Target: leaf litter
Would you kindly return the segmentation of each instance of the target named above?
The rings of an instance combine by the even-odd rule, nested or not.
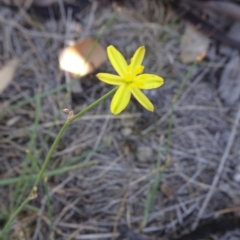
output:
[[[0,97],[3,103],[7,102],[13,105],[18,102],[35,96],[39,88],[46,92],[54,88],[59,88],[64,81],[64,75],[58,67],[58,54],[66,40],[78,39],[82,35],[89,37],[99,37],[99,30],[112,16],[114,10],[117,15],[102,33],[100,41],[105,47],[112,44],[130,58],[136,48],[144,44],[148,50],[145,62],[147,70],[163,76],[167,80],[164,87],[148,95],[157,107],[153,115],[144,111],[133,101],[124,114],[115,117],[109,114],[109,100],[70,127],[61,142],[47,170],[51,171],[75,161],[84,154],[83,162],[97,160],[95,164],[87,168],[81,168],[45,179],[49,188],[49,206],[44,188],[39,186],[36,198],[31,201],[29,206],[16,220],[12,228],[11,239],[18,239],[23,236],[27,239],[46,239],[54,234],[57,239],[111,239],[117,222],[118,228],[114,234],[119,240],[123,236],[132,240],[131,236],[147,239],[168,239],[172,236],[180,236],[192,231],[191,226],[197,217],[214,221],[216,211],[227,209],[239,199],[239,183],[234,180],[239,162],[239,150],[240,140],[239,127],[232,128],[239,103],[231,106],[224,104],[218,94],[214,79],[220,72],[219,62],[213,62],[220,57],[213,49],[209,49],[211,60],[204,60],[197,65],[188,80],[176,104],[173,119],[170,149],[168,153],[167,129],[172,101],[183,78],[191,67],[180,61],[180,45],[182,24],[172,17],[168,22],[158,22],[165,17],[159,18],[159,4],[150,6],[143,0],[136,5],[129,2],[120,9],[110,5],[103,8],[89,8],[77,16],[81,21],[81,27],[66,29],[70,26],[79,25],[79,21],[69,14],[63,21],[51,18],[41,22],[43,29],[31,29],[20,26],[16,19],[24,20],[23,15],[8,8],[2,8],[0,12],[0,31],[2,36],[7,32],[11,38],[1,38],[0,43],[6,46],[8,39],[12,39],[13,48],[7,48],[9,56],[16,56],[20,53],[25,53],[25,58],[16,74],[13,88],[5,88]],[[59,130],[59,126],[66,118],[61,109],[70,109],[75,113],[102,95],[110,89],[95,78],[94,74],[89,74],[82,83],[83,92],[74,101],[65,89],[43,97],[36,144],[37,148],[42,150],[42,155],[37,159],[39,166]],[[35,105],[34,100],[29,104],[16,108],[0,119],[0,147],[1,155],[0,180],[19,176],[26,154],[24,150],[28,145],[29,133],[33,128]],[[171,163],[165,171],[155,195],[144,229],[137,234],[140,225],[143,218],[149,185],[162,168],[156,169],[157,154],[159,150],[159,139],[161,135],[164,140],[160,150],[163,161],[167,159]],[[236,134],[216,188],[203,215],[199,216],[200,210],[211,186],[231,133],[235,128]],[[13,185],[1,188],[1,209],[9,209]],[[143,159],[138,158],[139,150],[147,146],[152,153]],[[130,135],[122,134],[127,119],[131,120]],[[107,62],[100,67],[99,71],[112,71],[111,66]],[[3,212],[2,219],[6,220],[7,214]],[[8,122],[15,117],[19,120]]]
[[[20,59],[18,58],[13,58],[5,63],[0,70],[0,94],[9,86],[13,79],[18,66],[20,62]]]

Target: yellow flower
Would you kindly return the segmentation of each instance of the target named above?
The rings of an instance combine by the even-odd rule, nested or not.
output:
[[[164,81],[161,77],[151,74],[142,74],[145,67],[141,65],[145,54],[145,47],[143,46],[139,47],[132,58],[129,65],[123,56],[115,47],[111,45],[107,49],[108,57],[113,67],[118,74],[119,75],[115,75],[106,73],[100,73],[96,75],[98,79],[106,83],[119,86],[111,102],[110,110],[114,114],[118,114],[125,109],[129,102],[130,101],[131,93],[143,107],[150,111],[154,111],[154,107],[150,100],[144,95],[140,89],[150,89],[157,88],[163,85]]]

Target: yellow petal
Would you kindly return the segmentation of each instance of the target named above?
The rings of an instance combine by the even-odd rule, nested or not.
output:
[[[138,48],[135,53],[132,59],[131,58],[130,71],[134,72],[134,71],[136,67],[140,67],[142,63],[145,53],[145,48],[146,47],[142,46]]]
[[[150,100],[137,88],[131,88],[131,91],[134,96],[141,105],[148,110],[153,112],[154,111],[154,107]]]
[[[124,84],[119,87],[112,100],[111,103],[110,109],[113,114],[118,114],[125,109],[129,102],[130,101],[131,93],[127,85],[128,84]]]
[[[106,73],[100,73],[96,75],[97,78],[102,81],[109,84],[114,85],[120,85],[124,83],[124,81],[120,76]]]
[[[125,59],[121,53],[113,46],[112,45],[108,47],[107,50],[108,57],[113,67],[118,74],[122,77],[124,77],[124,75],[126,72],[127,67],[127,63]]]
[[[152,74],[142,74],[134,78],[134,84],[136,84],[141,89],[150,89],[157,88],[163,85],[164,83],[164,79],[156,75]]]

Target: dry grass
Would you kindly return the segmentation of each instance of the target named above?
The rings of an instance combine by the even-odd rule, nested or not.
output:
[[[115,237],[119,239],[162,239],[181,235],[197,227],[201,219],[213,219],[217,211],[234,206],[239,206],[239,183],[234,180],[240,160],[239,105],[227,106],[220,99],[215,85],[211,80],[212,67],[208,62],[199,63],[191,73],[175,105],[170,140],[168,141],[168,127],[171,115],[172,101],[184,77],[190,70],[192,66],[183,65],[179,59],[180,26],[176,19],[166,20],[165,12],[155,5],[144,0],[136,6],[118,8],[114,5],[102,8],[94,4],[91,8],[77,14],[81,22],[76,22],[72,16],[62,16],[61,20],[49,19],[41,22],[26,13],[6,8],[0,9],[0,66],[7,60],[15,56],[21,56],[21,64],[13,84],[0,96],[2,113],[0,120],[0,176],[2,180],[28,174],[36,173],[52,143],[66,116],[61,111],[66,107],[76,112],[108,91],[110,87],[98,82],[94,75],[82,78],[83,95],[73,100],[64,87],[54,93],[47,93],[52,89],[58,88],[64,83],[64,75],[58,68],[58,52],[68,41],[89,36],[100,37],[100,42],[105,46],[113,44],[126,56],[130,57],[138,46],[145,45],[147,50],[145,65],[146,71],[162,75],[166,80],[165,87],[146,93],[155,105],[156,110],[153,114],[144,111],[134,100],[123,114],[116,116],[109,115],[109,101],[105,102],[77,122],[71,125],[61,142],[49,166],[48,171],[59,169],[81,162],[92,162],[91,166],[55,174],[49,177],[39,186],[33,199],[12,225],[11,239],[111,239]],[[2,226],[10,214],[27,194],[32,183],[31,179],[26,181],[1,187],[0,220]],[[167,162],[167,166],[161,178],[145,225],[137,236],[143,219],[147,197],[150,193],[149,189],[162,171]],[[113,71],[107,62],[99,71]],[[116,14],[108,27],[103,28],[112,15],[114,10]],[[157,169],[157,160],[160,153],[161,162]],[[25,27],[22,23],[28,20],[29,27]],[[22,101],[35,97],[26,104]],[[79,156],[83,159],[73,159]]]

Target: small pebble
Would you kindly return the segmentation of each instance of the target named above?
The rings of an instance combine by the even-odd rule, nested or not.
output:
[[[154,153],[153,155],[153,151],[152,148],[144,146],[143,147],[139,147],[137,150],[137,156],[139,161],[142,162],[147,162],[151,160],[152,160]]]
[[[126,127],[121,130],[121,131],[123,135],[123,136],[127,137],[131,135],[132,133],[132,129],[128,127]]]

